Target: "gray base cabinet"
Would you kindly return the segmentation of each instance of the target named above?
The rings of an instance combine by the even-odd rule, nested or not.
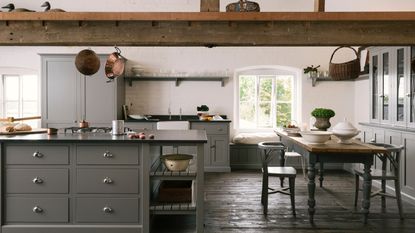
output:
[[[3,220],[0,232],[28,233],[33,232],[66,232],[70,233],[89,232],[142,232],[143,226],[143,185],[142,157],[139,153],[142,144],[132,143],[117,144],[113,143],[65,143],[57,145],[53,143],[33,144],[12,143],[4,145],[2,157],[3,164],[1,170],[4,184],[2,186]]]
[[[230,172],[230,163],[229,140],[229,126],[230,122],[199,122],[192,121],[190,124],[190,129],[206,130],[208,142],[205,146],[205,152],[204,150],[205,158],[204,164],[206,172]],[[125,126],[137,132],[141,131],[152,130],[156,130],[156,122],[126,122]],[[179,148],[179,153],[187,153],[194,154],[195,152],[194,148],[184,148]],[[173,148],[168,148],[163,152],[168,153],[177,153]]]
[[[229,145],[229,122],[191,122],[190,128],[192,129],[205,130],[208,138],[208,142],[205,146],[205,171],[210,172],[231,172],[230,166]]]
[[[375,125],[369,126],[365,124],[362,128],[362,139],[366,142],[372,142],[385,143],[399,145],[403,145],[404,147],[401,157],[401,165],[400,163],[401,171],[401,189],[404,197],[409,197],[409,199],[415,199],[415,172],[413,166],[415,163],[415,131],[406,129],[394,128],[386,126],[384,127],[380,126],[380,125],[376,127]],[[380,169],[381,163],[378,159],[376,159],[374,165],[375,168]],[[394,190],[393,183],[388,183],[387,187],[390,191]]]

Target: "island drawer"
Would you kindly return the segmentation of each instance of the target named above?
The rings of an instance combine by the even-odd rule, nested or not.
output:
[[[60,169],[20,169],[6,169],[5,176],[5,192],[10,194],[12,193],[16,194],[37,193],[46,193],[61,194],[68,193],[69,189],[69,170],[64,168]]]
[[[76,149],[77,159],[77,164],[103,164],[126,165],[135,165],[139,164],[139,153],[137,145],[110,146],[92,145],[78,145]]]
[[[138,168],[124,168],[120,169],[106,168],[78,168],[76,175],[76,185],[78,193],[116,193],[135,194],[139,193],[139,172]]]
[[[139,199],[137,198],[76,198],[76,221],[82,223],[136,223],[140,222],[139,219],[139,210],[140,212]]]
[[[27,223],[31,222],[48,223],[67,223],[69,220],[69,203],[68,198],[31,198],[13,197],[9,197],[5,199],[5,222],[9,223],[18,222]]]
[[[10,146],[6,146],[5,151],[5,164],[16,164],[23,165],[27,164],[31,165],[48,164],[69,164],[69,146],[47,146],[49,145],[41,146],[21,146],[23,145],[16,146],[12,145]]]
[[[200,123],[192,122],[191,129],[204,130],[206,130],[206,133],[209,134],[227,134],[228,132],[228,124],[218,123]]]

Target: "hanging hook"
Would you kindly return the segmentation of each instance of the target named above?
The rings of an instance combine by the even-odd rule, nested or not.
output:
[[[118,54],[121,54],[121,50],[115,45],[114,47]]]

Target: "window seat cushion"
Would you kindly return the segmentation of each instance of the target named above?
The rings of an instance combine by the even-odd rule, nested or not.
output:
[[[240,133],[234,136],[233,139],[233,143],[238,144],[257,144],[261,142],[268,141],[279,141],[279,138],[275,133],[271,132],[269,133]]]

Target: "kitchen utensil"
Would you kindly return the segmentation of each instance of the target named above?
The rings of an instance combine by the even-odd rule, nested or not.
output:
[[[89,127],[89,123],[87,121],[83,120],[82,119],[79,123],[79,127],[82,128],[88,128]]]
[[[124,120],[113,120],[112,123],[112,134],[115,135],[121,135],[125,134],[124,129]]]
[[[85,50],[80,51],[77,55],[75,59],[75,65],[78,71],[83,74],[88,76],[94,74],[99,70],[100,66],[100,60],[96,53],[93,51],[89,49],[85,49]]]
[[[315,144],[320,144],[324,143],[329,140],[332,134],[332,132],[322,131],[301,131],[299,132],[301,135],[307,142]]]
[[[162,155],[160,158],[163,162],[166,167],[169,171],[173,171],[177,172],[178,171],[185,171],[188,167],[190,163],[190,161],[193,157],[192,155],[184,154],[165,154],[167,155]]]
[[[116,51],[116,52],[111,53],[108,57],[105,66],[105,71],[106,77],[110,79],[110,81],[120,76],[124,73],[125,63],[125,58],[121,56],[121,50],[117,47],[115,47]]]
[[[59,129],[53,128],[48,128],[47,131],[48,136],[49,135],[53,135],[57,134],[58,130]]]
[[[0,118],[0,122],[10,122],[21,121],[28,120],[41,119],[41,116],[34,116],[32,117],[15,118],[13,117],[4,118]]]

